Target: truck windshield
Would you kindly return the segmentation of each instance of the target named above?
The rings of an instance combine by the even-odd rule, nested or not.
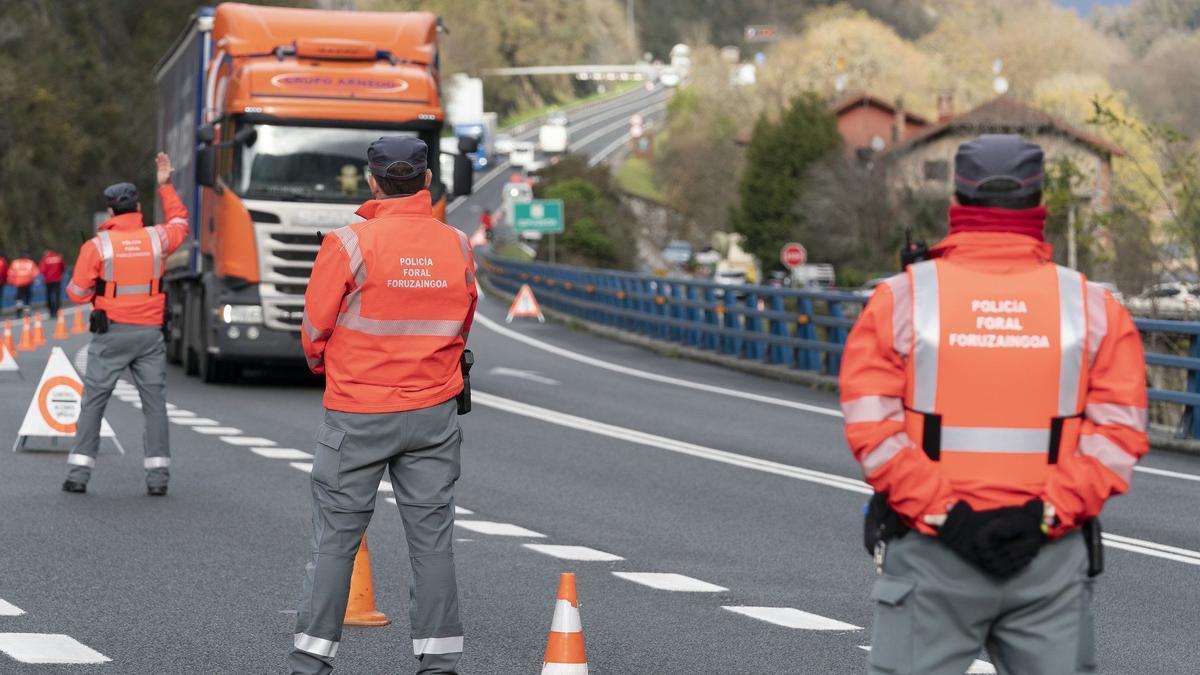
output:
[[[253,125],[258,133],[253,145],[241,148],[234,175],[235,190],[241,197],[278,200],[358,203],[372,198],[366,180],[366,150],[368,145],[382,136],[418,136],[417,132],[392,129],[358,129],[269,125]],[[430,168],[437,172],[437,157],[431,153]],[[430,145],[436,153],[437,145]]]

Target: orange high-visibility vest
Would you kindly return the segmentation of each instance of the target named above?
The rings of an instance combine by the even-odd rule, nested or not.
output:
[[[1033,238],[1008,233],[964,233],[950,236],[933,250],[936,259],[918,264],[882,283],[856,323],[845,346],[840,383],[847,438],[867,480],[910,525],[931,533],[921,516],[944,513],[955,500],[964,499],[976,509],[999,508],[1041,498],[1055,507],[1065,529],[1097,515],[1110,495],[1127,491],[1135,462],[1147,449],[1145,368],[1140,335],[1128,314],[1103,287],[1087,282],[1080,273],[1050,264],[1051,248]]]
[[[455,397],[463,388],[460,363],[477,302],[473,256],[466,234],[435,219],[429,191],[425,190],[411,196],[368,201],[357,213],[368,220],[340,228],[324,236],[305,295],[302,343],[311,370],[326,374],[325,408],[346,412],[371,413],[411,410],[437,405]]]
[[[162,326],[165,303],[162,284],[166,258],[182,244],[189,232],[186,209],[171,186],[161,187],[159,192],[167,219],[166,223],[147,228],[143,226],[142,213],[135,212],[118,215],[103,223],[96,235],[82,246],[67,292],[68,296],[77,303],[92,302],[97,310],[105,310],[111,322],[136,325]]]
[[[38,269],[36,264],[32,259],[26,258],[17,258],[12,261],[8,269],[7,278],[7,282],[12,285],[19,287],[31,285],[38,275]]]

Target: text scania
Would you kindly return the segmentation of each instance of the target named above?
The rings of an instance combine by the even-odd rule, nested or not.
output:
[[[975,316],[975,330],[980,331],[1003,331],[999,332],[949,333],[948,342],[951,347],[1025,349],[1047,349],[1051,346],[1048,336],[1023,334],[1024,327],[1021,315],[1029,314],[1029,309],[1025,301],[1017,299],[973,299],[970,305],[971,311]]]

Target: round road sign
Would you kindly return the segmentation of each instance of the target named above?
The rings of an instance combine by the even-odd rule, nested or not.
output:
[[[781,262],[790,269],[794,269],[804,265],[807,259],[807,251],[801,244],[793,242],[785,245],[781,251]]]

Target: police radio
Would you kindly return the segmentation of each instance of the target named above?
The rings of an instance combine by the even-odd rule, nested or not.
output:
[[[463,384],[463,390],[456,398],[458,408],[456,413],[462,415],[468,414],[472,408],[471,398],[470,371],[474,365],[475,361],[472,350],[464,349],[460,362],[462,372]]]
[[[905,229],[905,244],[900,253],[901,272],[905,271],[907,267],[915,263],[930,259],[927,243],[923,240],[918,240],[914,241],[912,238],[912,226],[908,225]]]

